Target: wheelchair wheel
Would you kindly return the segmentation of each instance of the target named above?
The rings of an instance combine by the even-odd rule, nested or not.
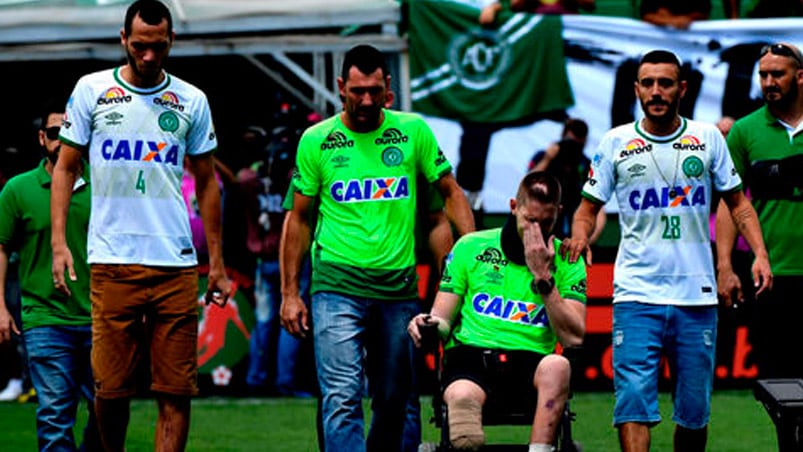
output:
[[[571,411],[571,410],[567,401],[560,423],[558,430],[558,435],[556,439],[555,446],[556,451],[561,452],[582,452],[582,448],[580,444],[572,438],[572,423],[575,418],[575,413]]]

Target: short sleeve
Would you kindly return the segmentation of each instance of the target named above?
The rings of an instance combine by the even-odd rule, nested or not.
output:
[[[599,203],[604,203],[608,201],[614,191],[615,185],[615,169],[611,150],[613,146],[612,138],[610,134],[606,134],[600,142],[594,155],[591,161],[588,177],[583,187],[582,192],[583,197]]]
[[[315,156],[321,153],[316,151],[316,147],[312,135],[309,130],[302,135],[298,146],[298,150],[296,160],[296,168],[292,180],[296,190],[302,194],[311,197],[319,194],[321,181],[321,169],[318,160]]]
[[[210,152],[217,148],[217,139],[207,98],[202,92],[198,101],[196,114],[194,114],[191,126],[187,136],[187,147],[186,151],[188,155],[198,155]]]
[[[13,239],[18,208],[17,207],[15,186],[12,179],[0,192],[0,244],[6,245],[10,244]]]
[[[91,120],[93,105],[93,96],[90,84],[85,78],[81,78],[77,83],[67,103],[62,127],[60,133],[60,139],[70,145],[77,147],[86,147],[90,141],[92,124]]]
[[[715,132],[711,141],[714,148],[711,169],[713,185],[716,190],[722,192],[730,191],[741,187],[742,181],[736,169],[727,145],[726,141],[718,131]]]
[[[439,179],[452,170],[452,166],[439,146],[436,138],[430,127],[426,123],[423,119],[418,118],[419,125],[417,138],[420,166],[420,170],[429,182],[433,182]]]
[[[743,130],[738,120],[732,128],[727,137],[727,144],[732,160],[734,167],[740,176],[744,177],[746,169],[745,163],[746,159],[745,157],[746,147],[744,143],[744,137],[742,131]]]
[[[451,293],[462,297],[468,292],[468,269],[466,263],[471,261],[467,256],[469,250],[464,236],[455,244],[452,250],[446,257],[446,261],[440,283],[439,291]]]
[[[567,259],[561,257],[558,252],[555,257],[556,263],[556,285],[561,298],[575,300],[585,304],[587,300],[587,275],[585,261],[582,257],[577,261],[573,263],[569,263]],[[555,249],[559,249],[560,241],[556,240]]]

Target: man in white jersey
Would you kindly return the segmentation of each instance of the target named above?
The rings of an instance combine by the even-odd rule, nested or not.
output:
[[[771,285],[772,275],[755,211],[741,190],[741,181],[734,167],[722,135],[714,126],[686,119],[678,115],[678,104],[686,89],[686,82],[680,78],[680,62],[672,52],[657,50],[645,54],[640,61],[634,88],[644,112],[644,119],[612,129],[603,137],[593,158],[588,180],[583,189],[583,199],[574,217],[571,239],[563,242],[560,251],[573,261],[588,250],[588,239],[594,228],[596,213],[612,195],[617,197],[622,235],[614,273],[613,353],[616,400],[614,418],[623,451],[648,451],[650,442],[650,427],[661,421],[657,400],[657,387],[661,355],[667,356],[674,384],[675,451],[703,451],[706,445],[715,355],[717,319],[717,296],[708,225],[713,190],[720,192],[741,232],[757,255],[752,270],[758,291],[762,291]]]
[[[75,280],[72,255],[65,242],[65,219],[82,150],[88,150],[92,177],[92,210],[88,236],[93,334],[92,366],[95,378],[97,418],[105,450],[124,451],[130,399],[136,392],[136,367],[146,356],[151,364],[151,389],[156,395],[159,411],[155,443],[156,450],[183,450],[187,440],[191,396],[197,394],[197,261],[188,218],[180,188],[184,156],[188,154],[196,181],[197,197],[206,232],[210,263],[207,299],[223,306],[230,290],[222,258],[220,232],[220,192],[213,175],[212,154],[217,145],[206,95],[195,87],[164,72],[163,67],[174,39],[170,10],[157,0],[138,0],[128,8],[120,39],[128,57],[125,66],[86,75],[79,80],[69,101],[60,137],[63,145],[53,176],[51,211],[54,285],[67,293]]]

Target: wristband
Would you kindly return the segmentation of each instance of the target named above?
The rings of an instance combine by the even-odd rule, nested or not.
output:
[[[532,281],[530,286],[532,291],[537,294],[542,295],[547,295],[552,292],[555,286],[555,280],[553,275],[547,280],[541,279]]]

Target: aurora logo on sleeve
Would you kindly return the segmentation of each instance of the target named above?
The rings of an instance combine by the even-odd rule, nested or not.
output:
[[[320,150],[332,150],[344,148],[349,148],[354,147],[355,144],[353,140],[349,140],[344,133],[339,131],[336,131],[329,134],[326,138],[325,142],[321,143]]]
[[[629,157],[634,155],[638,155],[647,152],[651,152],[653,148],[652,144],[648,143],[644,140],[640,138],[637,138],[629,141],[619,155],[620,159],[625,159]]]
[[[162,106],[183,112],[185,108],[180,102],[178,96],[174,93],[170,91],[166,91],[160,96],[153,99],[153,104]]]
[[[355,179],[346,181],[340,180],[333,182],[330,187],[330,195],[334,201],[345,203],[379,201],[395,200],[409,198],[409,181],[406,175],[399,177]]]
[[[125,91],[119,87],[111,87],[104,92],[97,100],[97,105],[105,105],[125,103],[131,102],[132,98],[130,95],[126,95]]]
[[[508,263],[508,261],[500,250],[496,248],[491,247],[484,250],[482,254],[476,256],[476,260],[483,263],[502,266],[506,266]]]
[[[394,128],[389,128],[383,132],[381,137],[375,139],[374,143],[377,145],[399,144],[408,142],[409,138],[405,135],[398,129]]]
[[[706,151],[706,144],[699,139],[695,136],[691,135],[685,135],[672,145],[673,149],[684,151]]]

